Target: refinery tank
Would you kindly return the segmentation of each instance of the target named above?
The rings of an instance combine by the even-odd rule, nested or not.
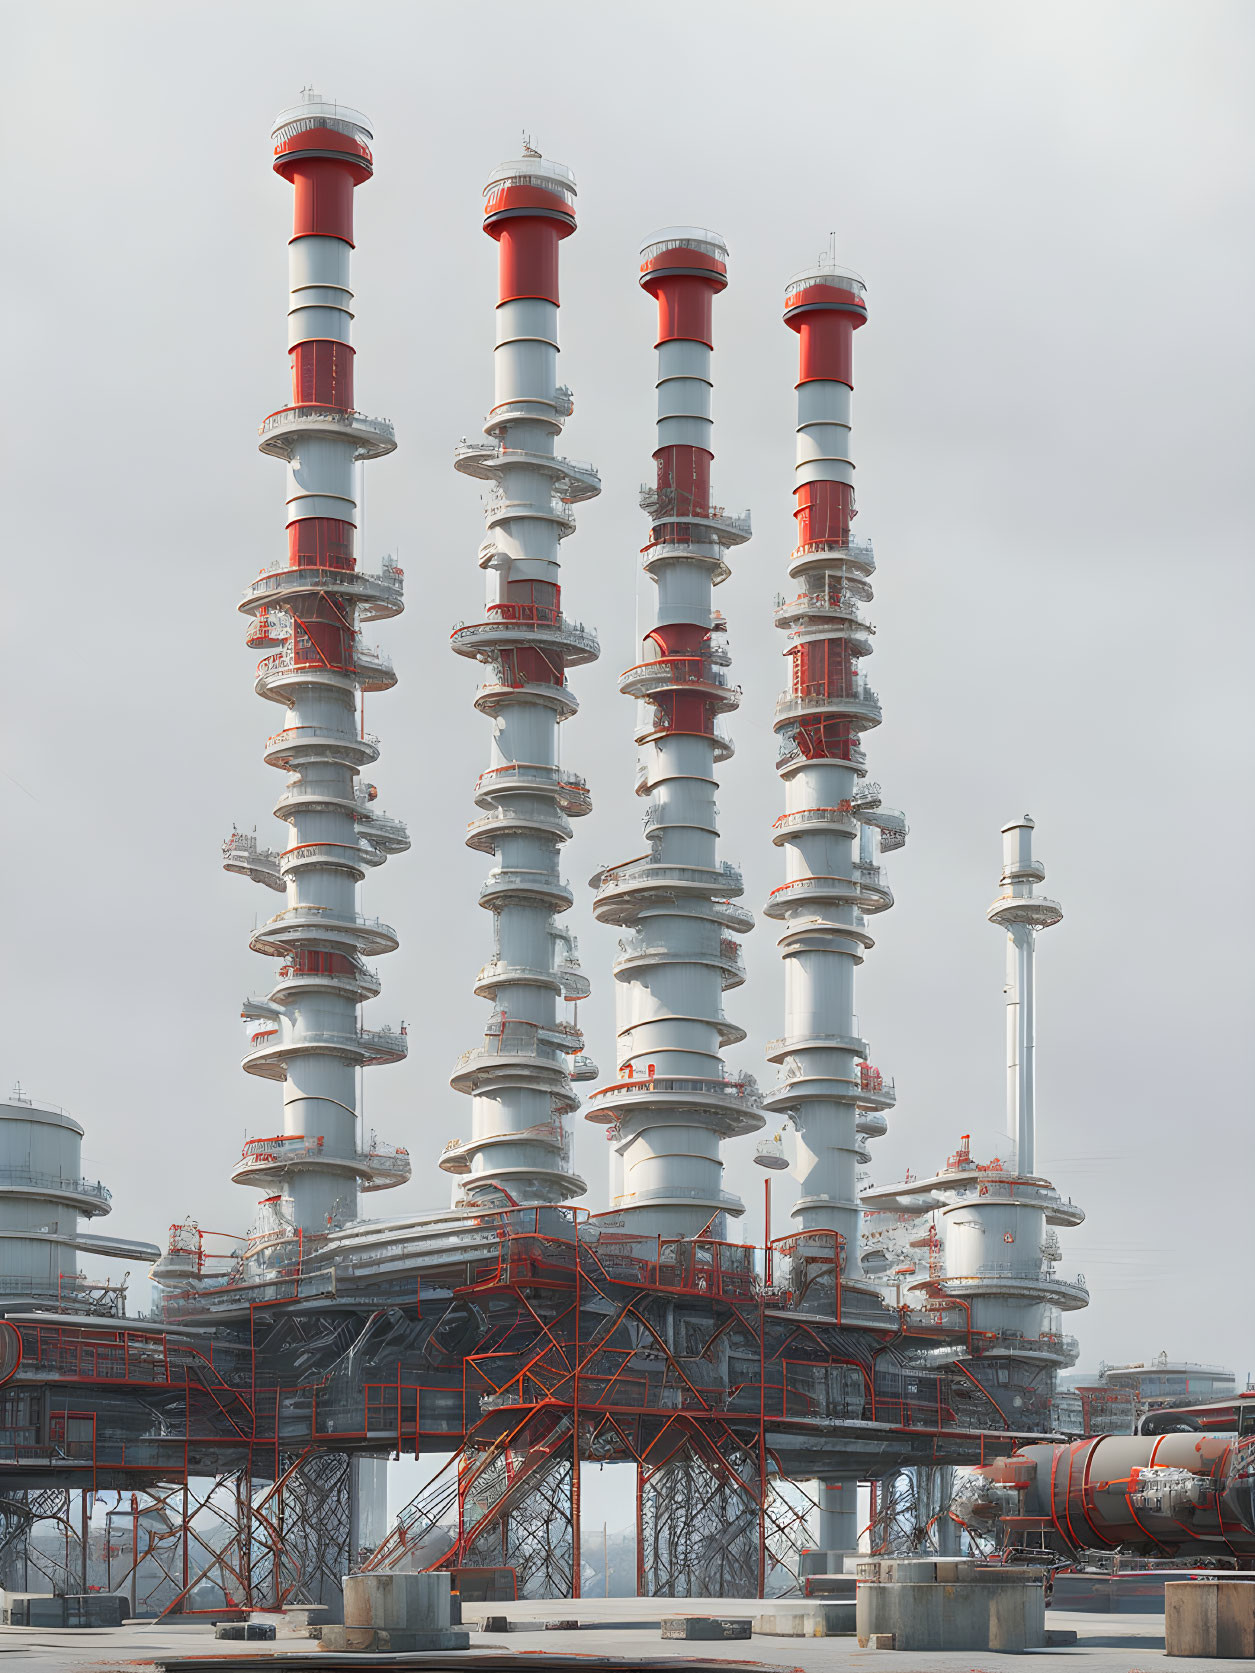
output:
[[[0,1105],[0,1304],[6,1308],[25,1300],[47,1301],[77,1287],[77,1248],[82,1247],[78,1218],[102,1216],[110,1212],[110,1193],[102,1184],[83,1179],[81,1163],[82,1126],[61,1108],[34,1102],[18,1088]]]

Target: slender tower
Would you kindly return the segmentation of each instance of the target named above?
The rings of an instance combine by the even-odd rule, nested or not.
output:
[[[1033,893],[1046,868],[1032,857],[1033,821],[1027,816],[1004,827],[1001,893],[987,911],[988,920],[1007,930],[1007,1115],[1015,1159],[975,1160],[967,1134],[936,1174],[866,1191],[862,1201],[872,1211],[931,1217],[929,1274],[911,1285],[929,1307],[943,1308],[957,1298],[964,1304],[965,1331],[952,1344],[929,1351],[928,1363],[960,1362],[972,1381],[986,1389],[992,1409],[1011,1428],[1042,1431],[1052,1425],[1051,1402],[1059,1369],[1076,1362],[1077,1340],[1063,1331],[1062,1314],[1086,1307],[1089,1295],[1083,1275],[1064,1279],[1055,1268],[1064,1255],[1057,1232],[1081,1224],[1085,1212],[1037,1171],[1034,1150],[1033,1073],[1033,957],[1035,932],[1058,923],[1063,915],[1059,903]]]
[[[1035,1171],[1035,1010],[1034,965],[1036,932],[1057,925],[1064,915],[1057,902],[1034,894],[1035,885],[1045,880],[1045,866],[1031,856],[1034,821],[1026,814],[1022,820],[1003,826],[1003,862],[1000,897],[986,910],[989,922],[1006,929],[1007,1126],[1013,1167],[1030,1176]]]
[[[712,301],[727,285],[727,249],[708,229],[676,226],[655,234],[642,248],[641,285],[658,303],[658,417],[655,486],[642,489],[642,504],[652,520],[643,566],[656,586],[656,620],[643,639],[642,660],[623,675],[619,689],[638,701],[638,794],[649,797],[645,818],[648,853],[594,875],[596,918],[628,929],[615,964],[619,1053],[617,1081],[593,1095],[587,1119],[609,1125],[622,1173],[611,1204],[630,1229],[667,1236],[722,1235],[724,1215],[743,1213],[741,1200],[722,1188],[721,1140],[762,1127],[754,1077],[727,1078],[720,1051],[746,1035],[723,1014],[722,991],[745,980],[739,944],[732,936],[752,928],[753,917],[731,899],[744,891],[740,872],[718,859],[714,767],[733,753],[717,717],[737,706],[739,693],[728,683],[723,617],[712,608],[712,587],[728,575],[725,550],[750,538],[749,517],[730,517],[710,502]]]
[[[790,689],[776,704],[775,728],[781,739],[777,767],[785,787],[786,811],[774,824],[774,840],[786,853],[786,881],[773,891],[765,912],[785,925],[779,943],[785,970],[785,1035],[768,1050],[782,1076],[765,1103],[790,1116],[796,1129],[800,1196],[792,1212],[802,1232],[839,1233],[849,1303],[858,1301],[860,1216],[855,1169],[867,1156],[863,1140],[884,1133],[894,1090],[869,1063],[855,1014],[854,971],[873,942],[865,918],[894,904],[876,852],[902,846],[907,830],[901,814],[881,807],[879,787],[867,782],[862,734],[881,720],[881,708],[858,665],[871,651],[873,630],[860,608],[871,599],[874,558],[870,545],[850,537],[855,508],[850,444],[853,333],[866,320],[865,289],[859,277],[824,258],[788,283],[783,319],[799,338],[796,498],[797,543],[788,571],[801,590],[777,601],[776,624],[789,635]]]
[[[362,643],[362,624],[397,615],[402,608],[402,573],[386,560],[378,575],[358,569],[355,462],[382,457],[396,448],[391,424],[355,410],[349,274],[354,190],[373,174],[369,124],[361,114],[307,92],[301,104],[280,114],[273,132],[274,170],[294,187],[294,230],[289,244],[291,404],[267,417],[260,429],[262,451],[287,463],[287,554],[258,575],[239,606],[251,620],[246,641],[269,652],[257,666],[256,692],[289,711],[284,726],[265,743],[265,761],[288,774],[274,813],[291,828],[286,846],[278,853],[237,832],[224,845],[224,865],[286,895],[287,905],[252,935],[253,950],[283,960],[270,998],[247,1000],[243,1015],[256,1021],[245,1071],[285,1083],[283,1133],[248,1141],[232,1178],[278,1196],[279,1219],[308,1236],[357,1217],[357,1189],[380,1190],[409,1178],[408,1155],[358,1138],[355,1078],[358,1067],[403,1059],[407,1043],[400,1032],[360,1025],[357,1006],[379,993],[379,978],[363,961],[398,947],[395,931],[358,910],[357,888],[367,870],[410,845],[404,826],[376,810],[374,786],[359,780],[379,752],[358,711],[358,693],[384,691],[396,683],[391,663]]]
[[[493,722],[490,764],[475,788],[481,815],[468,828],[467,845],[494,858],[478,899],[494,918],[494,956],[480,971],[474,990],[494,1006],[481,1045],[462,1055],[450,1084],[473,1097],[471,1138],[447,1145],[440,1166],[463,1179],[466,1199],[491,1205],[561,1202],[583,1192],[586,1184],[572,1171],[570,1115],[579,1105],[571,1082],[595,1077],[576,1022],[559,1016],[560,1004],[588,994],[570,935],[554,920],[573,905],[573,894],[559,873],[559,851],[572,833],[567,817],[588,814],[591,804],[585,780],[559,767],[558,728],[579,706],[566,681],[567,669],[597,659],[597,637],[563,612],[558,544],[575,530],[570,507],[601,492],[595,468],[556,455],[555,443],[571,410],[570,391],[557,383],[559,242],[575,230],[575,182],[569,170],[527,147],[522,158],[502,164],[485,187],[484,229],[500,249],[494,397],[483,440],[458,446],[455,468],[492,485],[486,500],[487,537],[478,554],[488,584],[485,619],[453,630],[453,651],[488,666],[474,706]]]

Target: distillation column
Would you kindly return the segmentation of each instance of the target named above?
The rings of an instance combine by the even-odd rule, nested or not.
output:
[[[773,891],[765,912],[786,925],[779,941],[785,972],[785,1033],[768,1054],[781,1068],[781,1078],[765,1103],[789,1115],[796,1129],[800,1196],[792,1212],[801,1232],[838,1233],[846,1283],[857,1286],[860,1218],[855,1169],[866,1156],[863,1140],[883,1133],[894,1090],[866,1060],[867,1047],[856,1033],[854,971],[873,942],[865,919],[894,903],[877,854],[903,845],[907,829],[901,815],[881,806],[878,786],[867,783],[862,733],[880,723],[881,705],[857,666],[871,652],[874,629],[859,608],[870,599],[874,558],[870,545],[850,538],[854,510],[853,467],[849,453],[853,333],[866,319],[864,286],[855,274],[823,261],[789,282],[784,322],[799,335],[796,497],[797,542],[788,571],[802,589],[777,607],[775,623],[789,635],[790,689],[776,704],[775,728],[781,739],[777,767],[785,787],[786,811],[775,823],[772,836],[786,854],[786,881]]]
[[[462,1056],[450,1084],[472,1097],[472,1136],[446,1145],[440,1166],[463,1179],[463,1200],[490,1205],[557,1203],[583,1193],[586,1184],[573,1172],[568,1117],[579,1105],[571,1083],[596,1077],[574,1018],[559,1017],[559,1006],[588,994],[571,936],[555,920],[573,905],[573,894],[559,872],[559,850],[572,834],[568,819],[591,811],[586,781],[559,766],[558,728],[579,706],[566,681],[567,669],[597,659],[597,637],[563,612],[559,542],[575,531],[570,507],[601,492],[595,468],[557,455],[554,445],[571,410],[571,393],[557,382],[559,242],[575,230],[575,184],[570,170],[528,149],[522,158],[501,165],[485,187],[484,229],[500,248],[494,397],[483,440],[458,446],[455,468],[493,485],[486,499],[487,537],[478,555],[488,583],[485,619],[453,630],[452,650],[488,666],[474,706],[493,722],[490,765],[477,782],[475,800],[483,815],[468,827],[467,845],[494,858],[478,900],[495,921],[494,955],[478,974],[475,991],[494,1005],[482,1043]]]
[[[720,1052],[746,1035],[723,1015],[722,992],[745,980],[737,934],[751,929],[753,917],[731,899],[744,891],[740,872],[718,859],[714,767],[733,753],[717,717],[736,707],[739,694],[728,681],[723,617],[712,608],[712,587],[728,575],[724,550],[749,538],[749,517],[730,517],[710,502],[712,299],[727,286],[727,247],[706,228],[663,229],[643,246],[640,283],[658,303],[658,417],[655,484],[641,493],[652,522],[643,567],[656,586],[656,620],[643,639],[642,660],[622,676],[620,690],[638,701],[638,794],[649,797],[645,819],[648,853],[594,875],[596,918],[627,929],[615,965],[619,1062],[616,1082],[594,1094],[586,1118],[608,1125],[622,1171],[611,1209],[631,1229],[663,1236],[723,1235],[724,1217],[745,1211],[739,1198],[722,1188],[721,1140],[761,1128],[757,1082],[750,1076],[727,1077]]]
[[[1007,930],[1006,955],[1007,1125],[1013,1165],[1023,1174],[1035,1173],[1035,1009],[1034,968],[1036,932],[1060,923],[1063,913],[1057,902],[1034,895],[1034,885],[1045,880],[1045,867],[1032,856],[1033,819],[1027,816],[1002,828],[1003,845],[1002,892],[987,912],[988,921]]]
[[[787,286],[784,319],[799,338],[796,504],[797,542],[788,571],[801,590],[777,604],[776,625],[787,633],[791,685],[774,712],[787,811],[774,823],[773,839],[786,855],[786,881],[774,890],[764,911],[785,925],[779,943],[785,974],[785,1032],[767,1054],[780,1068],[780,1080],[765,1100],[766,1107],[787,1116],[795,1127],[799,1196],[792,1214],[808,1248],[832,1241],[841,1276],[845,1315],[880,1305],[873,1287],[861,1282],[857,1166],[868,1158],[864,1140],[884,1132],[894,1089],[868,1061],[855,1016],[854,971],[873,942],[865,919],[894,903],[877,852],[902,846],[907,830],[901,814],[882,808],[878,786],[867,783],[862,734],[881,722],[880,704],[857,665],[872,649],[873,628],[859,608],[871,599],[874,558],[870,545],[850,538],[855,509],[850,444],[853,332],[866,321],[865,288],[858,276],[823,259]],[[857,1481],[821,1482],[819,1541],[825,1551],[850,1551],[858,1545]]]
[[[283,960],[269,998],[247,1000],[243,1014],[254,1023],[246,1071],[284,1083],[283,1133],[249,1141],[232,1178],[278,1196],[278,1226],[306,1236],[356,1218],[358,1192],[402,1184],[411,1170],[406,1152],[360,1139],[357,1129],[356,1070],[404,1058],[407,1041],[394,1029],[362,1026],[357,1007],[381,989],[365,959],[397,948],[393,929],[359,912],[357,890],[366,870],[410,846],[404,826],[376,809],[374,786],[360,782],[360,772],[378,757],[378,745],[360,722],[357,693],[384,691],[396,682],[390,662],[362,643],[362,624],[397,615],[402,609],[402,572],[386,560],[378,575],[358,568],[356,464],[394,451],[393,426],[355,410],[354,352],[350,342],[354,190],[373,174],[370,125],[360,113],[308,93],[301,104],[280,114],[273,132],[274,170],[294,187],[294,230],[289,244],[291,404],[267,417],[260,429],[262,451],[287,463],[287,553],[253,581],[239,607],[251,619],[245,642],[268,652],[257,667],[256,692],[288,710],[285,727],[266,741],[264,760],[288,775],[274,812],[292,831],[279,853],[236,831],[224,846],[224,866],[286,895],[287,905],[252,935],[252,950]]]
[[[1062,1314],[1086,1307],[1089,1294],[1082,1274],[1067,1280],[1055,1269],[1063,1254],[1057,1232],[1081,1224],[1085,1212],[1036,1170],[1033,1121],[1033,962],[1035,933],[1062,921],[1060,904],[1033,891],[1045,878],[1045,867],[1032,856],[1033,821],[1028,816],[1004,827],[1001,893],[987,911],[987,920],[1007,930],[1007,988],[1008,1124],[1017,1159],[975,1160],[966,1134],[938,1174],[867,1190],[862,1200],[868,1209],[884,1213],[931,1214],[940,1237],[941,1268],[911,1286],[926,1295],[926,1305],[944,1306],[947,1299],[963,1303],[964,1334],[951,1345],[930,1351],[929,1364],[956,1362],[985,1390],[994,1413],[1008,1427],[1040,1431],[1052,1426],[1051,1402],[1059,1369],[1076,1362],[1079,1345],[1062,1327]]]

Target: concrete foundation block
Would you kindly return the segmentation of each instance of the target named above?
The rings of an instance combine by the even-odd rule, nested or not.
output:
[[[854,1635],[856,1628],[856,1605],[854,1597],[848,1599],[829,1602],[816,1601],[803,1608],[779,1609],[753,1618],[753,1630],[756,1635],[819,1638]]]
[[[661,1635],[663,1639],[718,1641],[748,1639],[752,1637],[753,1625],[751,1618],[700,1617],[687,1616],[663,1618],[661,1626]]]
[[[856,1630],[861,1647],[882,1634],[892,1634],[898,1650],[990,1650],[1013,1652],[1045,1645],[1044,1589],[1040,1580],[1016,1579],[973,1583],[859,1581],[856,1605]]]
[[[129,1618],[129,1602],[122,1594],[86,1593],[61,1595],[41,1594],[8,1594],[7,1624],[56,1629],[97,1628],[119,1626]]]
[[[273,1624],[256,1622],[239,1622],[235,1623],[218,1623],[214,1630],[215,1639],[230,1641],[274,1641],[276,1637],[276,1629]]]
[[[347,1576],[343,1582],[345,1626],[416,1631],[445,1631],[451,1627],[451,1585],[448,1573],[373,1573]]]
[[[1164,1586],[1166,1655],[1224,1659],[1255,1658],[1255,1581],[1218,1579],[1169,1582]]]
[[[446,1573],[355,1574],[344,1579],[344,1626],[324,1629],[322,1643],[329,1649],[387,1651],[391,1653],[469,1648],[469,1633],[452,1628],[450,1576]]]
[[[2,1591],[0,1595],[0,1625],[21,1625],[27,1623],[30,1604],[33,1599],[47,1599],[52,1597],[52,1593],[33,1593],[10,1591]]]
[[[409,1654],[422,1651],[443,1651],[468,1649],[470,1641],[469,1632],[456,1630],[427,1630],[387,1629],[326,1625],[320,1629],[322,1649],[336,1653],[354,1652],[380,1654]]]
[[[856,1593],[857,1580],[854,1574],[818,1574],[806,1576],[803,1581],[803,1595],[809,1599],[840,1599],[853,1601]]]
[[[810,1548],[802,1551],[799,1558],[799,1577],[804,1578],[813,1575],[853,1574],[860,1555],[857,1551],[833,1550]]]

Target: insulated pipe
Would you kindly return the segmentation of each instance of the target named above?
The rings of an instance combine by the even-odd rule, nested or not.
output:
[[[409,1175],[408,1156],[387,1146],[362,1144],[357,1133],[356,1070],[406,1056],[403,1033],[360,1024],[357,1007],[380,990],[364,959],[396,948],[396,934],[358,911],[357,887],[367,869],[409,846],[405,827],[374,808],[375,789],[358,778],[379,751],[357,722],[357,692],[386,690],[396,681],[389,662],[361,646],[361,623],[398,614],[402,607],[402,572],[386,561],[378,576],[357,568],[355,466],[396,448],[391,424],[359,414],[354,405],[350,274],[354,190],[373,174],[370,125],[362,114],[311,94],[278,118],[273,133],[275,171],[293,186],[294,220],[289,250],[291,400],[261,425],[261,450],[287,465],[287,553],[252,583],[239,607],[250,619],[246,643],[269,652],[257,668],[257,693],[291,711],[264,751],[267,762],[289,775],[274,812],[292,828],[282,852],[258,847],[256,838],[236,832],[224,846],[225,867],[286,894],[287,906],[252,935],[253,949],[284,961],[269,998],[246,1001],[244,1015],[253,1021],[246,1071],[285,1083],[283,1132],[247,1143],[233,1178],[265,1190],[279,1236],[265,1244],[277,1264],[291,1264],[281,1229],[318,1234],[357,1217],[357,1192],[401,1184]]]
[[[563,611],[558,543],[575,529],[569,507],[600,492],[596,470],[556,455],[555,442],[571,409],[570,393],[557,382],[559,243],[575,230],[575,183],[569,170],[528,148],[522,158],[501,165],[485,187],[484,231],[498,244],[499,262],[494,404],[485,424],[485,440],[459,444],[454,467],[493,486],[485,504],[488,536],[478,555],[488,583],[484,619],[453,631],[452,649],[489,669],[475,706],[493,722],[490,764],[477,783],[475,800],[484,815],[471,823],[466,842],[495,860],[479,898],[494,920],[494,954],[481,970],[474,990],[494,1006],[481,1043],[460,1058],[450,1084],[472,1097],[471,1136],[448,1143],[439,1165],[462,1180],[461,1202],[492,1206],[562,1202],[587,1188],[573,1170],[568,1117],[579,1105],[572,1083],[596,1075],[576,1022],[562,1010],[588,993],[572,937],[556,920],[574,901],[559,873],[559,850],[572,834],[567,817],[587,814],[591,805],[584,779],[559,767],[558,726],[579,707],[566,681],[567,668],[596,660],[597,638]]]
[[[1046,868],[1032,857],[1033,820],[1027,816],[1002,828],[1003,842],[1002,892],[987,912],[987,920],[1007,930],[1006,963],[1007,1125],[1014,1165],[1023,1175],[1035,1173],[1035,1004],[1034,971],[1036,932],[1061,922],[1062,910],[1057,902],[1034,894],[1035,883],[1044,881]]]
[[[971,1507],[980,1521],[991,1522],[999,1513],[1048,1519],[1059,1543],[1073,1550],[1134,1549],[1157,1555],[1255,1556],[1255,1438],[1223,1433],[1200,1435],[1194,1431],[1157,1436],[1096,1436],[1062,1445],[1036,1444],[974,1471],[996,1490]]]
[[[775,728],[781,740],[777,768],[785,785],[786,811],[774,826],[774,841],[785,850],[786,879],[771,895],[765,912],[785,925],[779,944],[785,967],[785,1029],[768,1054],[781,1068],[781,1080],[764,1101],[767,1108],[788,1115],[796,1129],[800,1194],[792,1214],[803,1233],[834,1234],[847,1285],[857,1292],[860,1221],[856,1174],[868,1138],[883,1131],[894,1091],[870,1064],[855,1019],[854,974],[872,940],[865,917],[893,905],[876,850],[901,846],[907,830],[902,816],[880,808],[879,787],[867,784],[862,734],[880,722],[880,705],[858,668],[875,632],[859,608],[872,597],[873,550],[850,536],[855,511],[850,441],[853,333],[866,320],[865,286],[855,274],[825,259],[790,280],[786,292],[784,322],[798,335],[797,444],[794,493],[797,542],[789,568],[801,591],[778,602],[776,621],[789,638],[790,687],[776,705]]]
[[[593,1095],[586,1119],[607,1125],[613,1145],[611,1211],[629,1228],[651,1236],[724,1235],[725,1216],[744,1213],[742,1201],[722,1188],[721,1140],[763,1126],[754,1077],[727,1077],[721,1048],[745,1037],[723,1014],[722,991],[745,980],[739,946],[731,934],[752,928],[752,918],[731,900],[744,889],[739,872],[717,857],[715,765],[733,753],[716,717],[736,707],[740,695],[727,681],[722,617],[712,609],[712,587],[728,575],[724,550],[749,538],[749,519],[729,517],[710,501],[712,301],[727,285],[727,250],[719,236],[704,228],[664,228],[643,245],[640,284],[658,303],[656,483],[641,492],[652,521],[643,566],[658,590],[656,611],[634,665],[621,677],[620,690],[638,701],[639,794],[650,797],[645,817],[648,853],[594,875],[596,917],[626,929],[615,965],[619,1057],[615,1081]]]

